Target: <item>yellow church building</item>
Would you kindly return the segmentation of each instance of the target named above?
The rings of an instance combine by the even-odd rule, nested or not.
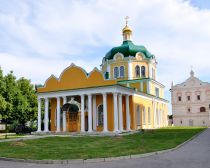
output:
[[[122,29],[123,38],[123,42],[120,46],[112,48],[105,56],[102,61],[101,70],[94,68],[89,74],[81,67],[72,64],[63,71],[58,78],[53,75],[48,78],[43,87],[38,88],[38,132],[103,132],[101,133],[112,132],[117,133],[141,129],[152,129],[167,126],[168,102],[164,97],[164,85],[156,80],[157,64],[155,56],[150,53],[144,46],[136,45],[132,42],[132,30],[128,25],[126,20],[126,26]],[[43,100],[44,102],[44,130],[41,129],[42,118],[41,115],[42,110],[41,105]]]

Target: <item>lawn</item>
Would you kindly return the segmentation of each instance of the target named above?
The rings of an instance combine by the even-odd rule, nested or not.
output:
[[[7,135],[7,139],[12,139],[24,137],[24,135],[20,135],[12,134],[13,135],[9,134]],[[0,140],[4,140],[5,138],[5,134],[0,134]]]
[[[194,135],[205,129],[204,127],[174,127],[170,128],[164,128],[150,131],[146,131],[143,133],[138,133],[130,135],[119,136],[111,137],[92,137],[88,136],[82,137],[51,137],[40,139],[20,141],[18,142],[0,142],[0,157],[5,157],[27,159],[34,159],[38,160],[51,159],[55,160],[74,159],[82,159],[95,158],[110,157],[144,153],[157,151],[172,148],[192,137]]]

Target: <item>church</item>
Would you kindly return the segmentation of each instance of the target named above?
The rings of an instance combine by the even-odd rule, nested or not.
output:
[[[199,78],[195,77],[193,69],[192,71],[191,69],[190,76],[187,80],[182,83],[174,85],[172,83],[171,90],[172,106],[173,122],[175,126],[210,126],[210,83],[201,81]]]
[[[157,62],[155,56],[148,51],[143,45],[135,45],[132,40],[132,30],[128,25],[127,19],[126,24],[122,31],[123,41],[121,45],[110,49],[103,58],[100,70],[95,68],[88,74],[83,68],[78,66],[73,63],[62,72],[58,78],[53,75],[47,79],[43,87],[38,88],[38,128],[37,132],[56,132],[54,133],[63,132],[94,133],[94,132],[103,133],[109,132],[118,133],[129,131],[133,131],[141,129],[153,129],[167,126],[168,102],[164,97],[164,85],[157,81]],[[42,103],[44,101],[44,117],[42,120]],[[42,130],[41,123],[44,123],[44,127]]]

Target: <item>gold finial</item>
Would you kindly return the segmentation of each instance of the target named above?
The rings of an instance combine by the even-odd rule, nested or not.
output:
[[[191,67],[191,72],[193,70],[193,66],[191,64],[190,69]]]
[[[126,27],[128,24],[128,22],[129,16],[127,16],[125,17],[126,23]]]

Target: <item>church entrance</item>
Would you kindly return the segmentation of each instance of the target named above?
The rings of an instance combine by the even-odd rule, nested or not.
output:
[[[74,99],[71,99],[71,101],[63,105],[61,111],[62,109],[62,112],[66,111],[66,130],[70,132],[75,132],[79,131],[79,127],[78,127],[80,122],[79,115],[79,109],[80,111],[79,107],[80,107],[78,102],[74,101]]]

